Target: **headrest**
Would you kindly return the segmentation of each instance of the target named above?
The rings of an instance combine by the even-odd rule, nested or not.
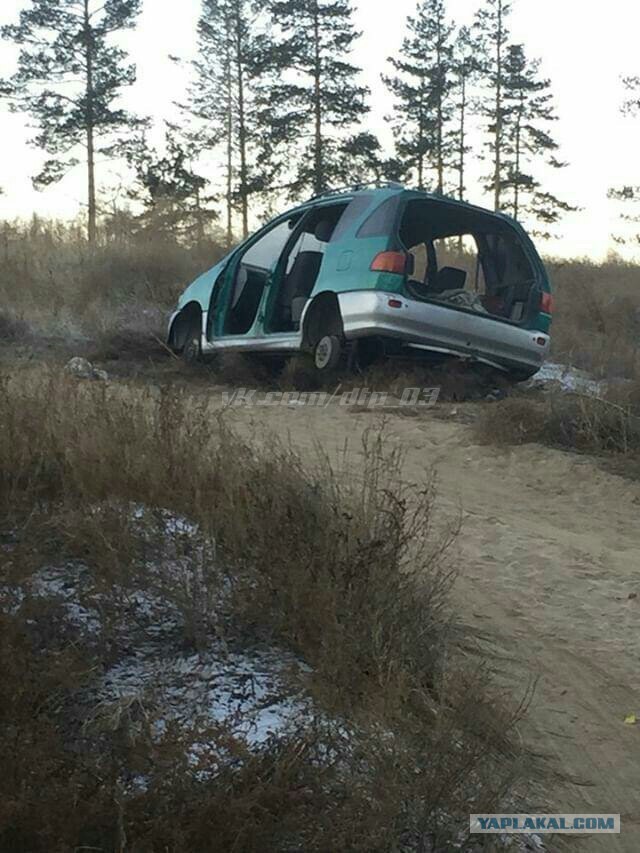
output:
[[[463,290],[465,285],[467,276],[466,271],[457,268],[449,267],[445,267],[438,271],[435,289],[438,293],[453,290]]]
[[[323,258],[322,252],[306,251],[298,253],[290,270],[289,275],[304,273],[309,275],[311,270],[318,270]]]

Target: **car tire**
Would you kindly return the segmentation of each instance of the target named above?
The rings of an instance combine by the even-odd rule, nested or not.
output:
[[[534,377],[539,370],[532,370],[534,371],[526,370],[511,370],[507,375],[508,379],[515,384],[523,383],[528,381]]]
[[[316,344],[313,354],[315,367],[318,372],[323,373],[329,373],[337,368],[341,360],[344,350],[342,342],[338,336],[334,335],[325,335]]]
[[[185,363],[191,365],[198,363],[201,359],[202,352],[201,335],[201,325],[195,318],[190,324],[185,337],[185,342],[182,351],[182,358]]]

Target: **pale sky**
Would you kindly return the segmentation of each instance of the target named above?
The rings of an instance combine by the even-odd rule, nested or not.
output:
[[[634,0],[610,0],[605,4],[591,0],[514,0],[511,27],[512,42],[522,42],[530,56],[542,59],[542,72],[552,80],[559,120],[553,130],[561,145],[560,158],[569,162],[567,169],[549,174],[548,190],[584,209],[566,219],[561,226],[562,238],[546,247],[547,253],[604,257],[611,246],[610,234],[622,231],[618,221],[620,206],[606,200],[609,186],[640,183],[640,119],[622,117],[619,110],[624,94],[620,76],[640,73],[640,4]],[[137,30],[124,38],[138,69],[138,81],[126,95],[126,107],[153,117],[160,125],[165,118],[177,118],[173,103],[184,98],[185,77],[168,58],[169,53],[187,58],[193,55],[199,0],[146,0]],[[0,105],[0,186],[5,190],[0,199],[0,217],[28,216],[35,211],[44,216],[75,217],[85,197],[85,178],[81,167],[43,192],[33,191],[30,176],[38,172],[46,155],[26,145],[29,135],[26,116],[12,115]],[[414,12],[417,0],[358,0],[356,24],[363,33],[352,59],[363,68],[363,79],[372,90],[372,114],[367,122],[388,145],[392,139],[386,119],[392,105],[380,78],[387,57],[400,49],[406,16]],[[480,0],[448,0],[449,15],[459,24],[470,23]],[[0,0],[0,25],[14,21],[26,0]],[[0,77],[8,76],[14,68],[16,50],[0,41]],[[490,203],[482,192],[476,168],[470,175],[468,197],[472,202]],[[99,173],[103,185],[114,185],[119,178],[111,166]],[[207,176],[215,177],[215,163]]]

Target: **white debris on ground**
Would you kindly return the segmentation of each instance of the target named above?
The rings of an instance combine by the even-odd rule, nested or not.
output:
[[[108,381],[108,375],[105,371],[95,367],[87,359],[80,357],[74,357],[69,360],[65,366],[65,372],[69,375],[79,379],[97,380]]]
[[[568,392],[599,396],[604,392],[605,382],[595,380],[587,373],[571,366],[553,362],[546,362],[530,382],[533,387],[544,386],[553,384]]]

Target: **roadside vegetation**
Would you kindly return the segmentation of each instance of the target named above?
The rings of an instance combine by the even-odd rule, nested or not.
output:
[[[2,585],[0,592],[2,715],[0,730],[0,848],[49,852],[81,848],[186,851],[209,848],[253,850],[441,850],[466,838],[470,811],[497,811],[529,792],[533,766],[516,733],[523,707],[492,685],[490,670],[452,615],[447,594],[455,578],[455,527],[439,518],[433,484],[409,489],[399,478],[401,459],[374,433],[366,438],[357,471],[319,455],[305,462],[273,437],[240,437],[200,401],[173,390],[139,392],[108,383],[80,383],[54,370],[24,368],[0,382],[0,496]],[[237,732],[238,718],[219,716],[204,704],[188,717],[173,716],[155,679],[118,682],[118,674],[142,665],[149,650],[162,658],[164,668],[232,667],[234,660],[268,653],[284,661],[278,677],[277,702],[295,710],[286,726],[274,722],[259,743]]]
[[[599,265],[586,260],[559,261],[550,259],[547,264],[555,298],[555,315],[552,330],[552,357],[557,361],[586,370],[596,378],[614,379],[619,378],[633,379],[640,377],[640,266],[617,259],[612,259]]]
[[[140,337],[165,333],[165,316],[186,284],[217,261],[224,251],[214,237],[200,244],[184,243],[160,231],[136,230],[132,222],[122,215],[102,232],[97,245],[89,246],[80,227],[34,217],[30,222],[0,223],[0,304],[5,340],[13,326],[15,339],[18,343],[30,330],[37,334],[79,340],[86,338],[97,340],[106,335],[134,332]]]
[[[572,393],[559,389],[551,389],[543,394],[517,393],[491,406],[482,409],[475,424],[476,433],[482,441],[495,444],[514,445],[537,443],[572,451],[592,454],[604,458],[613,470],[626,476],[640,477],[640,384],[637,380],[612,385],[600,395]]]

